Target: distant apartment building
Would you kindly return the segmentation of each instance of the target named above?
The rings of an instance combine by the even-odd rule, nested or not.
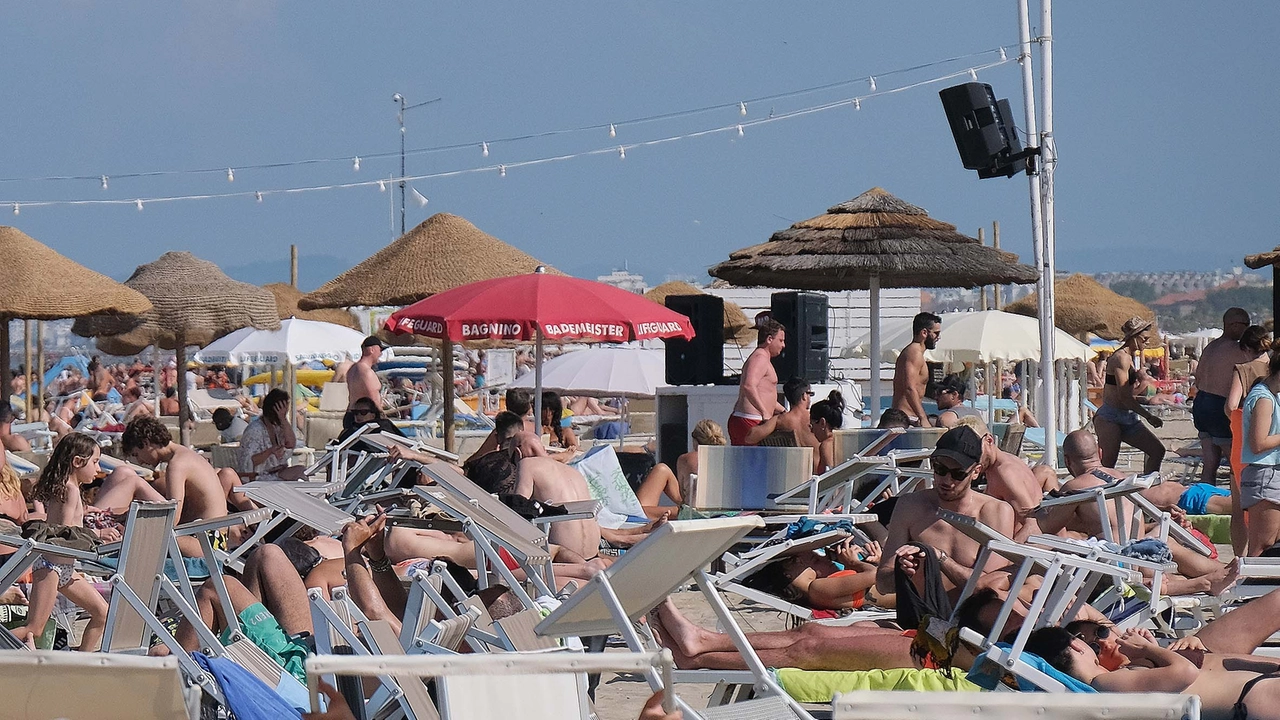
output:
[[[598,276],[596,281],[606,284],[611,285],[630,292],[638,294],[643,294],[649,289],[646,284],[642,275],[631,273],[625,269],[623,270],[616,270],[608,275]]]

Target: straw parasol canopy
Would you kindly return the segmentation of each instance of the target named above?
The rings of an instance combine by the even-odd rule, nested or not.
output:
[[[772,235],[769,241],[730,253],[729,259],[710,268],[709,274],[740,286],[758,286],[831,291],[871,288],[870,277],[878,275],[880,287],[976,287],[985,285],[1033,283],[1038,278],[1034,268],[1017,263],[1018,256],[983,245],[976,239],[958,232],[954,225],[929,217],[926,211],[876,187],[849,201],[829,208],[825,214],[799,222]]]
[[[185,348],[190,345],[206,345],[228,333],[244,327],[274,330],[281,326],[271,292],[257,286],[232,280],[213,263],[197,258],[189,252],[168,252],[152,263],[139,266],[125,284],[146,296],[155,307],[142,315],[142,323],[131,329],[124,328],[114,317],[100,315],[78,319],[72,329],[73,333],[88,337],[115,336],[100,339],[99,346],[106,352],[128,350],[133,354],[150,345],[176,350],[178,368],[185,367]],[[188,413],[185,382],[178,382],[181,418],[185,420]],[[187,433],[184,421],[181,425],[184,445]]]
[[[5,259],[0,265],[0,368],[5,372],[5,381],[10,367],[8,329],[10,319],[51,320],[73,318],[98,313],[107,313],[117,317],[126,325],[125,317],[134,317],[152,308],[150,301],[138,292],[65,257],[13,227],[0,226],[0,257]]]
[[[480,230],[464,218],[441,212],[432,216],[366,260],[301,299],[299,307],[305,310],[341,307],[386,305],[407,305],[448,289],[478,281],[533,272],[542,263],[520,250]],[[548,267],[547,273],[562,274],[558,270]]]
[[[1055,323],[1058,328],[1079,338],[1083,338],[1090,332],[1108,340],[1119,340],[1123,338],[1121,327],[1125,321],[1134,316],[1141,317],[1156,323],[1157,319],[1153,310],[1134,299],[1118,294],[1102,285],[1089,276],[1078,273],[1055,281]],[[1009,312],[1038,317],[1038,297],[1033,293],[1014,302],[1005,309]],[[1159,343],[1158,328],[1154,325],[1151,335],[1153,345]]]
[[[727,342],[735,342],[739,344],[747,344],[755,342],[756,332],[753,323],[736,303],[724,301],[723,339]],[[702,290],[691,284],[683,281],[669,281],[656,286],[644,294],[646,298],[663,305],[667,296],[674,295],[692,295],[703,294]]]
[[[278,317],[283,320],[293,317],[298,319],[330,323],[350,328],[357,331],[363,331],[358,318],[349,310],[330,308],[303,311],[297,306],[304,293],[287,283],[271,283],[262,286],[274,296]]]

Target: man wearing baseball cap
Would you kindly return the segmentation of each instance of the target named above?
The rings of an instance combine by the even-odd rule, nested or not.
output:
[[[969,426],[959,426],[948,431],[940,438],[930,459],[933,472],[933,487],[904,495],[897,502],[877,573],[877,590],[883,593],[898,592],[899,621],[906,621],[905,627],[915,627],[915,618],[926,613],[944,617],[962,588],[975,571],[985,573],[1002,566],[1007,562],[993,555],[985,568],[974,568],[982,546],[939,517],[939,511],[945,510],[973,517],[1008,538],[1014,535],[1014,510],[1008,503],[971,489],[983,470],[984,439]]]

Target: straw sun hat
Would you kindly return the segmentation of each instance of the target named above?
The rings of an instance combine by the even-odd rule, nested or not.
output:
[[[1122,330],[1124,337],[1122,342],[1128,342],[1130,339],[1151,328],[1154,323],[1138,316],[1133,316],[1122,325]]]

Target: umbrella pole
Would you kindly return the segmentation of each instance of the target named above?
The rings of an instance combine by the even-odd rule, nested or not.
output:
[[[869,296],[870,306],[869,315],[871,352],[870,357],[870,372],[869,383],[870,411],[869,415],[871,427],[877,427],[881,411],[881,337],[880,314],[880,283],[878,274],[872,274],[869,280]],[[925,418],[920,418],[921,423],[927,422]]]
[[[190,409],[188,403],[188,391],[186,373],[186,355],[185,338],[180,333],[176,339],[176,356],[177,372],[176,381],[179,405],[179,430],[180,444],[187,447],[189,439],[189,432],[186,420],[190,417]]]
[[[24,419],[31,421],[32,403],[32,321],[24,320],[24,385],[25,389],[24,396]]]
[[[534,421],[539,436],[541,436],[542,394],[543,337],[540,327],[536,327],[535,332],[535,384],[534,407],[535,416]]]
[[[36,374],[35,378],[36,384],[35,403],[34,407],[37,411],[42,413],[44,404],[43,399],[45,363],[44,344],[44,321],[37,321],[36,328],[36,364],[35,362]]]
[[[7,403],[10,394],[9,385],[11,369],[10,344],[10,319],[0,315],[0,367],[3,371],[3,376],[2,380],[4,387],[2,395]]]
[[[994,408],[994,396],[996,384],[996,379],[994,375],[994,365],[988,362],[984,367],[984,371],[986,375],[986,392],[988,401],[987,404],[987,419],[988,423],[995,423]]]
[[[453,347],[451,338],[446,337],[442,339],[441,354],[441,366],[443,409],[443,431],[445,451],[453,452],[455,447],[454,390]]]

